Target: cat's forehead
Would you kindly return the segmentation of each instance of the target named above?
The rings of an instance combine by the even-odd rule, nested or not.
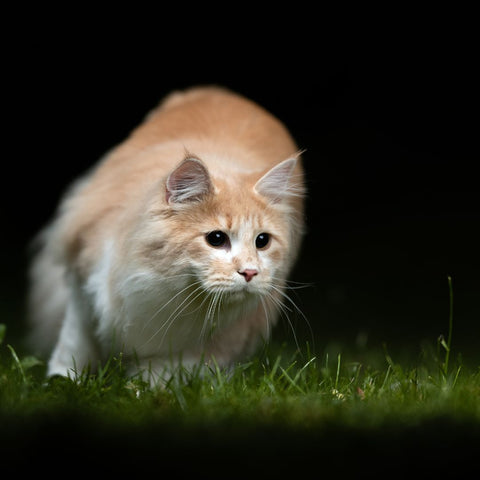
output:
[[[218,188],[207,209],[210,212],[209,219],[218,229],[231,232],[243,230],[254,230],[266,228],[268,226],[278,226],[283,223],[284,219],[282,212],[273,205],[269,204],[267,200],[263,198],[254,191],[252,183],[242,182],[239,177],[237,181],[233,181],[222,183],[216,181]]]
[[[213,218],[219,229],[227,231],[252,230],[259,228],[264,224],[266,220],[265,216],[258,213],[245,211],[246,212],[229,213],[231,212],[219,213]]]

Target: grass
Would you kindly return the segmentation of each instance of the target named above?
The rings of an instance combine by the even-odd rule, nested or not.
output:
[[[260,356],[227,370],[215,365],[207,370],[190,372],[181,369],[161,388],[152,389],[138,377],[127,377],[121,357],[114,357],[94,375],[83,371],[75,381],[61,378],[44,379],[45,366],[37,358],[18,355],[14,347],[8,344],[5,326],[0,326],[0,458],[3,469],[18,472],[21,466],[44,465],[63,457],[73,459],[74,473],[102,468],[109,473],[135,474],[152,471],[159,473],[194,474],[198,478],[244,478],[248,475],[276,478],[308,471],[320,473],[332,472],[337,476],[370,477],[377,473],[392,474],[417,472],[440,473],[468,469],[480,446],[480,370],[452,356],[453,312],[451,308],[447,338],[440,337],[436,344],[425,348],[415,360],[396,360],[387,350],[327,351],[315,356],[308,347],[291,351],[285,346],[273,345]]]

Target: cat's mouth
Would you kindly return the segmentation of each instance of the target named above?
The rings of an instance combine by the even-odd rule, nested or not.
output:
[[[223,286],[213,286],[208,289],[209,293],[216,295],[222,298],[222,300],[241,301],[255,297],[261,295],[261,291],[257,288],[250,285],[241,286],[237,285]]]

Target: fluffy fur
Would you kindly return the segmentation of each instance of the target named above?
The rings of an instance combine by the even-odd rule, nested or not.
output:
[[[190,364],[213,357],[222,366],[252,352],[261,339],[267,339],[285,300],[286,279],[298,253],[303,229],[303,174],[296,145],[283,125],[258,105],[229,91],[213,88],[196,88],[168,96],[126,140],[113,150],[87,175],[73,186],[62,201],[57,216],[39,237],[39,248],[32,264],[30,306],[32,325],[32,341],[37,351],[50,355],[48,374],[70,375],[88,365],[93,367],[112,353],[122,352],[133,368],[148,371],[155,381],[168,363]],[[225,243],[212,245],[208,237],[213,231]]]

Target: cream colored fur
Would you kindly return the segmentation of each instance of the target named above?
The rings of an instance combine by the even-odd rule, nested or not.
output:
[[[247,99],[223,89],[210,87],[170,94],[126,140],[113,150],[66,194],[53,221],[40,236],[40,247],[32,265],[30,307],[32,322],[32,341],[36,349],[50,356],[48,374],[73,375],[89,364],[93,367],[113,353],[121,352],[130,363],[132,372],[139,368],[150,372],[152,381],[157,380],[166,365],[182,362],[189,364],[214,357],[220,365],[226,365],[252,352],[262,339],[267,339],[285,299],[285,282],[297,255],[303,230],[303,174],[296,145],[283,125],[263,109]],[[211,246],[206,235],[218,231],[229,239],[223,246]],[[265,233],[269,235],[268,245],[257,248],[257,237]]]

